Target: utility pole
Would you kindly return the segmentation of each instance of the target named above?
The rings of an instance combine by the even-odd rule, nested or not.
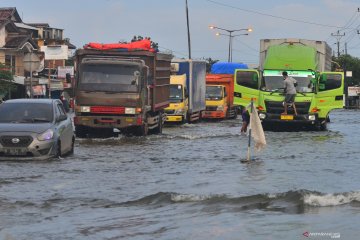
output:
[[[337,33],[331,33],[331,36],[334,36],[337,40],[337,55],[338,59],[340,55],[340,40],[344,35],[345,37],[345,32],[342,34],[341,35],[339,30],[338,29]]]
[[[187,27],[188,43],[188,51],[189,59],[191,59],[191,45],[190,34],[189,21],[188,6],[188,1],[186,0],[186,13],[187,23]]]
[[[345,42],[345,55],[349,54],[347,52],[347,42]]]

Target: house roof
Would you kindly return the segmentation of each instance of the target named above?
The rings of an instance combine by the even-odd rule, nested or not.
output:
[[[4,19],[0,19],[0,27],[1,29],[4,25],[5,26],[7,31],[10,32],[19,32],[19,31],[16,25],[10,20]]]
[[[32,26],[27,24],[21,23],[15,23],[16,26],[20,28],[31,29],[29,30],[34,30],[38,31],[38,28]]]
[[[10,20],[14,20],[16,22],[22,22],[22,21],[18,13],[16,8],[14,7],[6,7],[4,8],[0,8],[0,20],[4,20],[5,19]],[[12,19],[13,18],[15,19]]]
[[[65,41],[64,44],[68,46],[68,49],[76,49],[76,46],[71,43],[67,41]]]
[[[26,24],[31,26],[40,28],[43,27],[47,28],[50,27],[48,23],[28,23]]]
[[[4,47],[5,48],[13,48],[17,49],[22,48],[25,43],[28,42],[35,48],[33,49],[38,49],[38,48],[37,44],[33,41],[29,35],[19,35],[9,38],[9,39],[6,43]]]

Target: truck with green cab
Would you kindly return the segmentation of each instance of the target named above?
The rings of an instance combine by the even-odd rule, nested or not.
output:
[[[245,107],[253,100],[258,110],[259,115],[265,129],[271,129],[279,124],[291,128],[296,125],[305,127],[310,126],[318,130],[325,130],[327,125],[330,111],[337,108],[343,108],[344,76],[343,72],[331,72],[331,49],[327,43],[323,41],[308,40],[302,39],[264,39],[260,41],[260,60],[259,69],[236,69],[234,79],[235,84],[234,93],[234,103]],[[284,111],[284,104],[283,71],[287,71],[288,75],[296,79],[297,83],[297,94],[295,98],[296,115],[293,108],[288,108],[288,114],[282,114]]]

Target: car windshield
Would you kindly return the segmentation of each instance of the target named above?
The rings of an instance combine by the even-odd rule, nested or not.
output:
[[[206,96],[205,94],[206,100],[221,100],[223,98],[223,94],[222,87],[220,86],[206,86]]]
[[[81,75],[79,88],[80,90],[91,91],[118,92],[137,92],[139,84],[140,84],[141,74],[137,65],[110,64],[83,64],[81,71]]]
[[[6,102],[0,105],[0,123],[32,123],[53,122],[53,113],[52,104],[46,103],[24,103],[26,102],[18,103],[6,103]]]
[[[181,85],[170,85],[170,93],[169,100],[171,103],[175,103],[180,102],[183,100],[183,96],[182,87]]]
[[[264,71],[263,82],[261,89],[265,91],[275,91],[279,89],[283,89],[284,87],[284,79],[280,71],[272,72],[274,71]],[[297,92],[304,93],[308,93],[313,92],[314,88],[313,84],[311,82],[312,77],[311,72],[305,71],[302,72],[300,71],[288,72],[289,76],[293,77],[297,82],[297,86],[296,88]],[[294,74],[289,74],[292,73]]]

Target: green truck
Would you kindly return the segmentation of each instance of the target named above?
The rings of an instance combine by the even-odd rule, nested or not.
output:
[[[327,43],[323,41],[319,41],[300,39],[262,39],[260,42],[260,60],[259,69],[237,69],[235,73],[234,104],[245,107],[253,100],[258,110],[259,116],[265,129],[271,129],[277,126],[286,126],[291,130],[294,126],[309,127],[319,130],[326,130],[326,126],[329,118],[328,116],[331,110],[338,108],[343,108],[344,76],[343,72],[331,72],[331,49]],[[288,114],[284,115],[284,93],[282,71],[287,71],[289,76],[291,76],[297,80],[297,94],[295,98],[296,115],[293,108],[288,109]]]

